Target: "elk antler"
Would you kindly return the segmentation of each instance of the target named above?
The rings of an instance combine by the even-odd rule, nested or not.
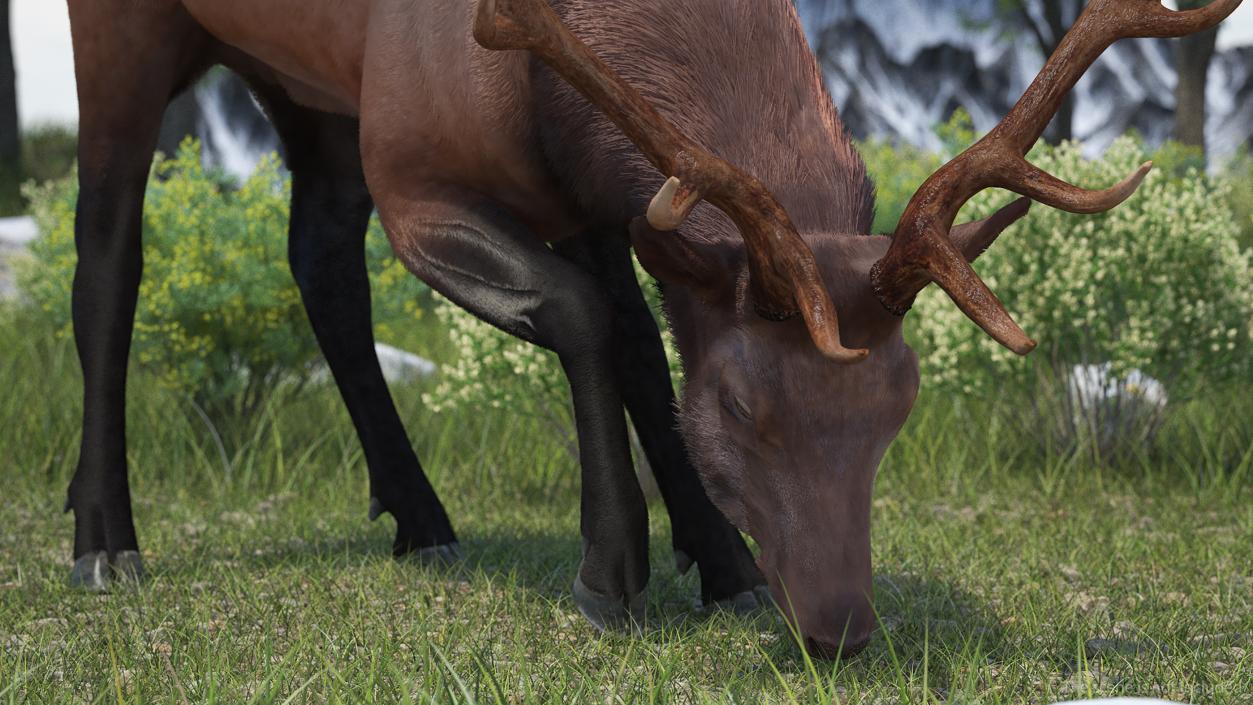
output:
[[[978,276],[949,236],[960,208],[978,192],[991,187],[1002,187],[1059,209],[1075,213],[1098,213],[1114,208],[1133,194],[1153,165],[1148,162],[1121,183],[1105,191],[1087,191],[1057,179],[1026,162],[1025,157],[1058,110],[1065,97],[1096,59],[1116,40],[1135,37],[1178,37],[1212,28],[1232,13],[1243,0],[1216,0],[1203,8],[1179,12],[1163,7],[1160,0],[1092,0],[1043,69],[1007,117],[982,140],[936,172],[922,186],[906,208],[888,252],[872,269],[872,282],[880,301],[891,311],[901,316],[911,307],[916,295],[932,281],[940,285],[965,314],[996,340],[1018,354],[1028,354],[1036,345],[1008,315],[1000,301]],[[1021,214],[1022,203],[1010,207]]]
[[[754,303],[760,316],[782,321],[801,313],[816,347],[829,358],[847,364],[865,359],[869,351],[845,349],[840,339],[837,313],[822,280],[812,252],[800,237],[784,209],[760,182],[704,149],[680,133],[639,94],[568,30],[546,0],[480,0],[474,30],[475,39],[486,48],[528,50],[541,59],[597,106],[636,144],[643,154],[669,178],[648,209],[648,221],[656,230],[676,230],[701,200],[707,200],[727,214],[739,229],[746,247]]]

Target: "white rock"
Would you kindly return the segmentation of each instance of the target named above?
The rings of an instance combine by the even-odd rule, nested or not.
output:
[[[1110,455],[1130,443],[1148,446],[1160,428],[1168,402],[1167,390],[1163,384],[1138,370],[1133,370],[1120,378],[1113,373],[1110,364],[1082,365],[1073,368],[1067,380],[1067,385],[1070,425],[1066,430],[1073,442],[1085,438],[1095,442],[1102,456]]]
[[[386,380],[393,383],[402,382],[410,382],[434,374],[437,370],[436,364],[417,355],[380,343],[375,346],[376,352]]]
[[[1132,370],[1122,380],[1113,375],[1111,365],[1107,363],[1100,365],[1080,365],[1073,368],[1068,385],[1072,403],[1076,408],[1088,410],[1111,399],[1143,405],[1158,409],[1165,407],[1168,402],[1168,395],[1162,383],[1138,370]]]
[[[38,234],[38,229],[33,219],[29,217],[13,217],[9,218],[0,218],[0,243],[16,246],[23,246],[35,239]]]
[[[388,383],[408,383],[435,374],[438,368],[436,364],[417,355],[384,344],[378,343],[375,348],[385,379]],[[319,384],[332,382],[332,376],[325,362],[319,362],[310,376],[311,381]]]

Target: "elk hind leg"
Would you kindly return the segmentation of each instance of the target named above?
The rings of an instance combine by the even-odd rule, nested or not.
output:
[[[288,258],[318,342],[347,407],[363,447],[370,478],[371,519],[387,511],[398,523],[392,552],[398,557],[410,556],[447,562],[459,557],[457,539],[446,512],[424,472],[403,425],[383,375],[374,344],[369,284],[365,258],[365,237],[373,204],[362,173],[357,120],[347,117],[322,113],[293,104],[280,90],[268,85],[256,89],[284,143],[286,162],[292,172],[292,202]]]

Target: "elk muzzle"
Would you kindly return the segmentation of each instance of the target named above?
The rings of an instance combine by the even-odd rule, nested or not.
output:
[[[801,501],[789,501],[769,513],[750,509],[753,533],[762,550],[758,563],[775,601],[812,656],[825,659],[853,656],[865,648],[876,625],[873,603],[873,575],[870,538],[871,484],[864,476],[839,474],[828,477],[828,483],[806,483],[805,491],[789,492],[784,495]],[[838,475],[844,482],[829,482]]]
[[[869,540],[863,545],[852,545],[842,541],[819,552],[793,553],[774,566],[767,557],[758,563],[766,577],[774,600],[812,657],[828,660],[854,657],[868,645],[876,625]]]

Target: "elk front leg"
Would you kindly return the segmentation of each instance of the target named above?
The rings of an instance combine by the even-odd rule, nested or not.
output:
[[[459,557],[457,539],[444,507],[425,474],[405,430],[381,370],[374,343],[369,284],[365,258],[365,237],[373,205],[361,170],[357,121],[347,117],[327,114],[297,106],[282,93],[268,86],[256,87],[284,144],[286,162],[292,172],[292,200],[288,258],[314,332],[349,412],[363,448],[370,479],[370,517],[376,520],[383,511],[391,514],[398,525],[392,552],[398,557],[413,555],[423,559],[450,561]]]
[[[568,378],[574,403],[582,477],[582,514],[583,556],[574,587],[575,602],[581,611],[598,629],[643,621],[643,595],[649,576],[646,502],[632,468],[621,397],[616,382],[611,348],[613,341],[613,310],[595,279],[554,253],[524,227],[490,203],[471,200],[433,204],[381,195],[374,189],[380,212],[396,253],[414,273],[446,297],[487,322],[515,336],[556,352]]]
[[[678,571],[685,574],[695,563],[701,574],[701,597],[705,604],[720,604],[737,609],[751,609],[759,606],[765,583],[743,538],[708,498],[679,435],[674,390],[660,332],[632,266],[627,232],[588,233],[559,244],[555,249],[600,281],[614,306],[614,364],[618,385],[658,484],[671,519],[673,544]]]
[[[73,285],[72,318],[84,384],[83,424],[79,462],[68,492],[66,507],[76,515],[72,585],[103,592],[113,577],[142,578],[143,570],[132,516],[126,457],[125,405],[127,366],[142,267],[141,236],[144,190],[164,110],[171,95],[199,69],[207,39],[174,0],[156,0],[138,5],[122,0],[70,0],[69,7],[73,35],[80,106],[79,147],[79,196],[75,226],[78,263]]]

